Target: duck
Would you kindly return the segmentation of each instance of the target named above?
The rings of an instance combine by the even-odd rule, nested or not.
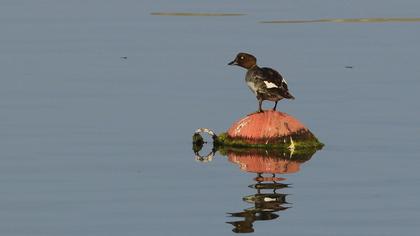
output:
[[[241,52],[236,55],[234,60],[228,63],[228,65],[235,65],[246,69],[247,71],[245,76],[245,80],[247,85],[257,98],[258,102],[258,108],[257,112],[263,112],[262,108],[262,104],[264,100],[275,102],[274,106],[272,110],[276,111],[277,104],[279,100],[286,99],[296,99],[289,91],[287,82],[279,72],[271,68],[258,66],[256,57],[248,53]]]

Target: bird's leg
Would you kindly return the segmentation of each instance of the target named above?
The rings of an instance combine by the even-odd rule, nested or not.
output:
[[[259,103],[259,107],[258,112],[263,112],[262,108],[262,104],[263,100],[262,98],[258,98]]]
[[[262,98],[261,94],[257,93],[256,96],[256,97],[258,101],[258,110],[255,112],[251,114],[258,113],[259,113],[263,112],[262,108],[263,96]]]
[[[275,105],[274,106],[273,111],[276,111],[276,108],[278,101],[275,101]]]

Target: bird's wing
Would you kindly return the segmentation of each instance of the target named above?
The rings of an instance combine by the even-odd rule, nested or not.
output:
[[[286,81],[280,74],[280,73],[273,69],[264,67],[265,68],[261,68],[262,74],[263,77],[266,82],[267,88],[279,88],[287,91],[288,90],[288,86]]]

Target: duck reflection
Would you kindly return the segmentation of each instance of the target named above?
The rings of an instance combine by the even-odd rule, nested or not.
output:
[[[292,204],[287,201],[288,194],[283,192],[291,185],[283,182],[288,179],[278,176],[284,174],[292,174],[299,171],[301,164],[311,159],[316,150],[308,152],[302,153],[285,152],[281,151],[260,149],[244,149],[219,147],[210,151],[206,156],[199,156],[199,149],[194,150],[197,161],[207,162],[213,159],[215,152],[219,151],[221,155],[228,157],[229,162],[238,165],[241,170],[246,172],[255,173],[254,183],[248,186],[255,190],[255,194],[245,196],[241,199],[247,203],[252,204],[252,206],[243,210],[238,212],[228,213],[230,217],[239,218],[237,220],[225,222],[234,226],[232,231],[238,233],[247,233],[254,232],[254,223],[257,221],[264,221],[273,220],[279,218],[280,213],[292,207]]]
[[[236,221],[229,221],[234,227],[232,231],[238,233],[245,233],[254,232],[253,225],[255,221],[265,221],[275,219],[279,217],[279,213],[286,210],[292,206],[286,199],[288,194],[284,193],[285,189],[289,188],[289,184],[283,183],[286,179],[277,176],[283,174],[290,174],[298,172],[302,163],[308,161],[316,151],[303,154],[295,154],[292,152],[282,152],[260,149],[226,149],[220,150],[222,154],[226,155],[231,163],[237,164],[242,171],[250,172],[256,174],[254,181],[256,182],[248,187],[255,189],[256,193],[242,198],[247,203],[253,204],[253,206],[242,211],[233,213],[228,213],[232,217],[243,218]]]
[[[260,172],[255,179],[257,183],[249,186],[250,188],[254,188],[257,192],[255,194],[243,197],[243,201],[254,205],[253,206],[242,211],[233,213],[228,213],[232,217],[242,218],[241,220],[226,222],[234,226],[233,232],[240,233],[245,233],[254,232],[253,223],[256,221],[263,221],[277,219],[280,216],[276,213],[290,208],[286,199],[287,194],[277,192],[281,189],[288,188],[288,184],[281,183],[277,182],[285,179],[276,177],[274,173],[272,177],[264,177]]]

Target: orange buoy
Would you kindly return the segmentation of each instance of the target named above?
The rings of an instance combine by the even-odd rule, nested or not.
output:
[[[285,113],[269,110],[271,111],[267,111],[259,113],[254,113],[247,116],[234,123],[228,131],[228,135],[233,138],[237,137],[253,139],[270,138],[276,138],[289,136],[295,133],[303,132],[307,132],[308,130],[302,123],[293,117]]]
[[[269,110],[259,113],[252,113],[234,123],[229,129],[225,135],[220,138],[222,144],[230,146],[241,146],[262,147],[267,146],[284,147],[293,148],[298,147],[319,149],[323,146],[305,125],[292,116],[281,112]]]

